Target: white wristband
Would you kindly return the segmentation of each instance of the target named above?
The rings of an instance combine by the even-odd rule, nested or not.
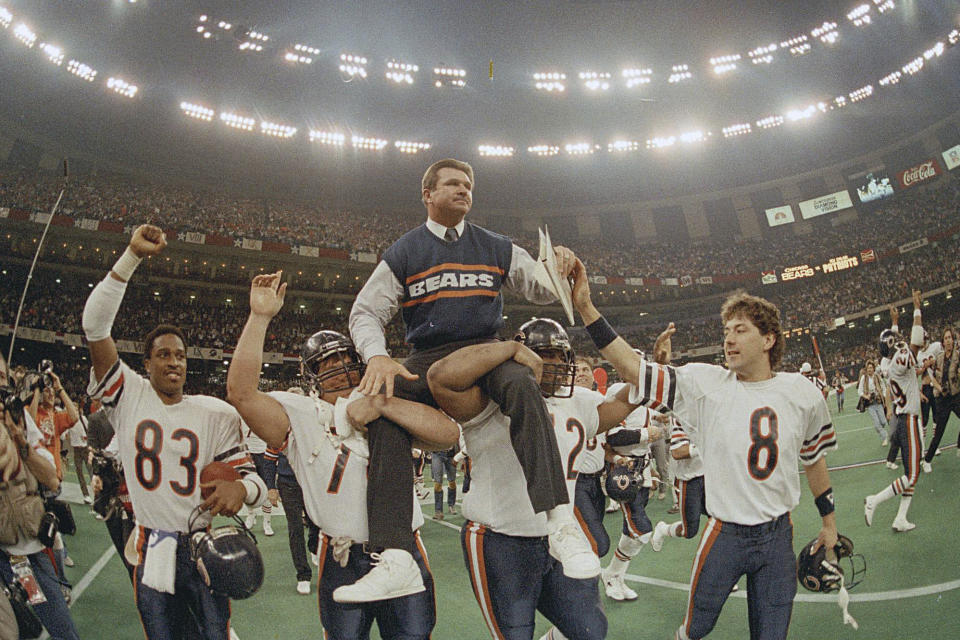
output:
[[[142,258],[136,256],[128,246],[124,252],[114,265],[112,271],[124,281],[129,281],[142,260]]]
[[[244,479],[240,480],[246,490],[246,496],[243,502],[249,506],[257,506],[267,497],[261,494],[261,490],[257,483],[251,480]]]

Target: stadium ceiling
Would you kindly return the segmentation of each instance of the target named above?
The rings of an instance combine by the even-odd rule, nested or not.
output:
[[[957,50],[895,90],[880,91],[880,79],[903,66],[959,25],[960,3],[946,0],[855,0],[851,2],[747,0],[688,1],[350,2],[220,0],[175,4],[159,0],[0,0],[14,16],[27,16],[40,45],[55,47],[27,61],[10,37],[0,42],[0,80],[13,90],[0,109],[2,116],[40,135],[118,160],[190,175],[286,185],[301,190],[316,186],[346,202],[376,202],[401,183],[408,191],[428,159],[454,154],[498,180],[487,201],[501,207],[558,202],[611,202],[750,183],[811,169],[890,143],[952,112],[960,84]],[[48,62],[65,53],[78,77],[92,66],[116,94],[134,97],[127,103],[54,74]],[[800,113],[820,103],[823,116],[765,133],[761,124],[771,114]],[[824,113],[869,84],[878,94],[837,114]],[[565,91],[537,91],[537,73],[564,74]],[[477,148],[486,145],[514,148],[514,158],[482,158]],[[210,124],[187,118],[183,103],[214,111]],[[724,127],[752,123],[752,133],[724,142]],[[321,134],[344,134],[346,146],[320,144]],[[614,153],[613,141],[634,142],[639,153]],[[686,132],[692,145],[672,144]]]

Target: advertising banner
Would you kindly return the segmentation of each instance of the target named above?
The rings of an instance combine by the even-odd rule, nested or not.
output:
[[[920,239],[901,245],[898,248],[901,254],[909,252],[920,248],[928,244],[928,238],[920,238]]]
[[[866,250],[861,250],[860,254],[862,263],[867,263],[876,261],[876,253],[874,249],[864,249]]]
[[[808,219],[822,215],[831,213],[852,207],[853,205],[848,191],[839,191],[827,195],[800,202],[799,207],[803,219]]]
[[[960,165],[960,145],[957,145],[941,153],[947,170],[951,170]]]
[[[791,207],[788,205],[783,205],[785,206],[776,207],[764,210],[768,221],[768,225],[772,227],[791,223],[795,221],[795,217]]]
[[[206,234],[197,232],[186,232],[184,240],[189,243],[200,244],[205,244],[206,238]]]
[[[777,282],[777,276],[775,271],[763,271],[761,280],[763,284],[773,284]]]
[[[920,164],[916,165],[898,173],[897,178],[899,186],[904,189],[924,182],[934,178],[941,173],[939,165],[935,159],[931,158]]]

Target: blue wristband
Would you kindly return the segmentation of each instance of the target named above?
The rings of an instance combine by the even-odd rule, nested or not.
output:
[[[835,511],[835,502],[832,488],[829,488],[819,496],[815,498],[815,503],[818,509],[820,516],[823,517]]]
[[[619,337],[615,330],[614,330],[603,316],[600,317],[585,328],[598,350],[602,350]]]

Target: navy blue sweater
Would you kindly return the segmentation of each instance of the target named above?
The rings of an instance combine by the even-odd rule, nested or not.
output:
[[[512,240],[467,222],[461,237],[455,242],[449,243],[437,237],[423,224],[404,235],[385,252],[383,258],[404,289],[401,301],[402,316],[406,327],[406,340],[417,349],[424,349],[456,341],[494,337],[503,324],[503,305],[500,291],[504,280],[509,273],[512,257]]]

